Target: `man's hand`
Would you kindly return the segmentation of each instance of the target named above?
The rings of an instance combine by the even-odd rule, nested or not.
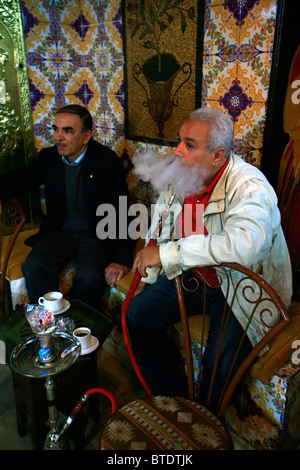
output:
[[[159,246],[145,246],[142,250],[138,252],[135,258],[132,270],[134,272],[139,271],[142,277],[146,277],[148,276],[146,271],[146,267],[161,266],[161,262],[159,252]]]
[[[110,263],[105,269],[105,277],[106,281],[109,286],[113,287],[117,281],[118,281],[129,272],[130,268],[116,263]]]

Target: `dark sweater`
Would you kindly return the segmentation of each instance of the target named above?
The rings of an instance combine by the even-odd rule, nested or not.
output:
[[[82,177],[81,178],[82,164],[81,162],[80,164],[73,166],[65,164],[65,184],[66,190],[65,213],[65,221],[62,227],[63,230],[74,232],[79,232],[92,229],[92,228],[87,222],[84,209],[83,200]]]

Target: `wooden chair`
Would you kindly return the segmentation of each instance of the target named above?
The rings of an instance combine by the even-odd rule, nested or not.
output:
[[[217,408],[213,412],[210,408],[210,392],[205,403],[199,403],[198,398],[198,392],[201,379],[201,364],[204,351],[207,332],[207,320],[209,316],[204,301],[200,335],[202,339],[199,354],[199,372],[195,374],[189,329],[189,321],[186,314],[184,298],[184,292],[197,288],[199,284],[199,275],[195,277],[195,285],[185,286],[182,275],[175,279],[181,316],[189,394],[189,398],[170,396],[156,396],[149,394],[144,398],[137,399],[118,410],[112,415],[103,427],[98,437],[97,449],[106,450],[172,450],[233,449],[233,444],[229,431],[223,420],[226,408],[238,384],[247,370],[260,353],[262,353],[270,341],[288,324],[289,320],[286,309],[274,290],[259,276],[248,269],[236,264],[227,264],[213,266],[218,282],[218,286],[222,286],[225,300],[229,307],[229,314],[233,315],[232,309],[236,306],[237,301],[236,296],[237,292],[243,295],[243,302],[247,304],[247,309],[249,316],[248,328],[254,320],[263,324],[267,331],[262,340],[258,343],[226,384],[221,394]],[[226,322],[224,318],[224,327],[219,336],[220,347],[226,333]],[[205,273],[201,275],[205,293],[208,282]],[[240,280],[232,287],[232,272]],[[211,391],[215,377],[215,371],[212,375],[210,387]],[[214,372],[218,366],[218,357],[215,357]],[[224,316],[226,303],[220,315]],[[198,389],[195,385],[195,376],[198,383]],[[245,334],[240,341],[244,340]],[[235,356],[232,366],[236,360]]]
[[[26,220],[24,212],[22,208],[16,199],[12,198],[2,207],[2,213],[0,217],[0,267],[1,271],[0,286],[0,321],[4,321],[7,316],[10,305],[9,299],[7,299],[5,294],[6,274],[8,264],[11,253],[16,240]]]

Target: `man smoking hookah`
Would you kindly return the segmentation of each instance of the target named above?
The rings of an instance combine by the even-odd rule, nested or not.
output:
[[[161,192],[146,240],[146,245],[136,256],[133,267],[142,277],[138,292],[129,305],[126,319],[134,356],[142,375],[154,394],[187,395],[187,383],[177,350],[167,333],[168,326],[180,320],[179,309],[174,278],[184,272],[187,280],[192,276],[191,268],[201,269],[224,262],[235,262],[251,268],[258,273],[275,289],[285,305],[289,307],[292,291],[290,258],[280,223],[280,215],[274,190],[259,170],[231,153],[233,142],[233,125],[229,116],[216,109],[204,108],[193,112],[180,129],[180,141],[175,151],[176,161],[183,172],[190,169],[190,181],[197,180],[197,186],[192,193],[176,194],[172,215],[166,219],[155,246],[148,245],[161,213],[161,208],[166,207],[174,193],[173,184]],[[207,302],[210,313],[210,329],[206,347],[201,385],[202,397],[206,395],[221,320],[220,309],[225,302],[221,288],[208,287]],[[230,316],[228,341],[222,348],[222,366],[214,392],[213,400],[217,397],[228,374],[235,342],[240,340],[247,323],[247,312],[240,308]],[[240,352],[236,366],[238,366],[265,333],[263,324],[247,329],[247,337]],[[200,314],[199,307],[202,303],[203,291],[201,287],[196,292],[188,293],[185,299],[188,315]],[[191,207],[192,227],[196,225],[197,213],[202,206],[203,226],[194,233],[185,232],[184,216],[187,209]]]

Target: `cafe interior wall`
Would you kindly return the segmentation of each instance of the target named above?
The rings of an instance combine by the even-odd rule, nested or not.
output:
[[[86,106],[94,117],[95,125],[94,135],[96,139],[114,149],[121,159],[134,200],[146,203],[152,201],[153,193],[149,186],[137,180],[132,171],[132,156],[146,147],[144,143],[125,139],[125,119],[124,62],[122,32],[122,15],[121,0],[31,0],[21,0],[28,72],[30,88],[36,150],[53,143],[51,126],[54,111],[65,104],[76,103]],[[276,21],[276,0],[255,0],[246,2],[214,0],[206,0],[202,63],[202,105],[215,107],[231,114],[234,124],[234,151],[253,165],[260,167],[266,118],[267,101],[271,70],[273,41]],[[161,154],[173,152],[173,147],[153,144],[149,147]],[[189,5],[197,2],[186,0]]]

